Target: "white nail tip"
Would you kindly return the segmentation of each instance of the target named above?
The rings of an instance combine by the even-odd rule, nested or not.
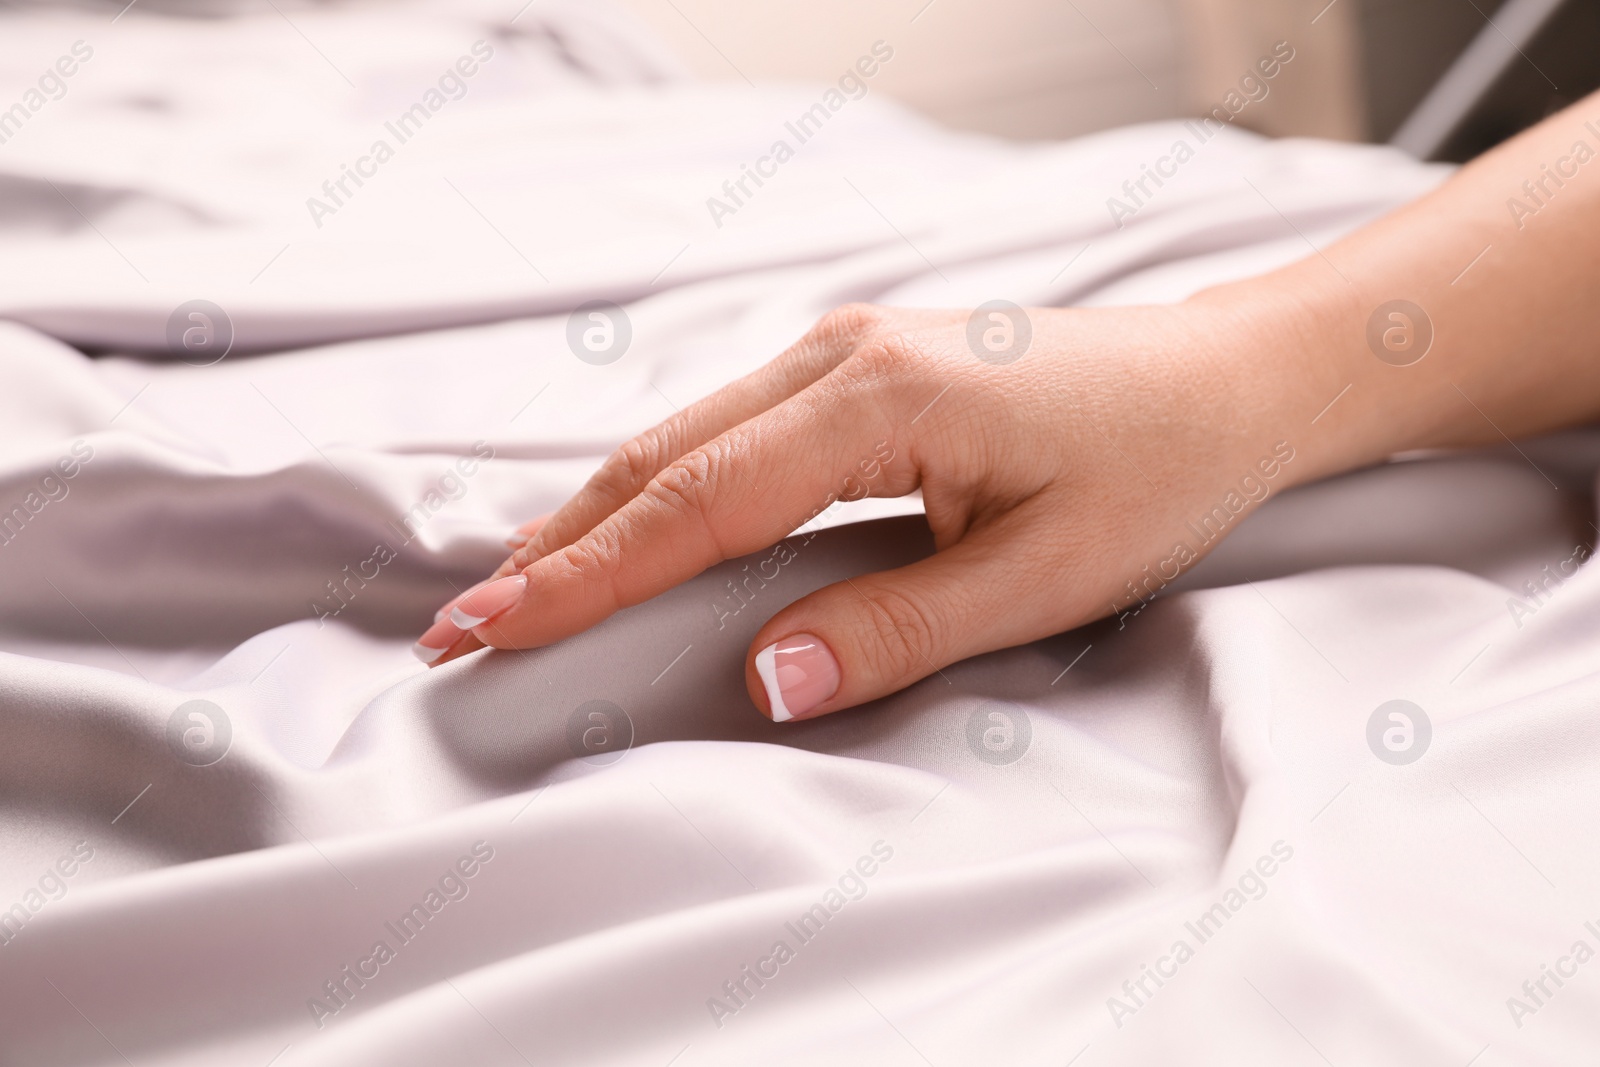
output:
[[[425,664],[431,664],[443,655],[448,650],[444,648],[435,648],[418,643],[413,646],[412,650],[415,657]]]
[[[450,618],[452,623],[462,630],[470,630],[486,622],[488,617],[478,617],[463,612],[459,607],[451,611]]]
[[[776,652],[776,644],[764,648],[755,657],[755,666],[769,700],[772,721],[777,722],[790,721],[793,717],[786,706],[777,682],[775,658]]]

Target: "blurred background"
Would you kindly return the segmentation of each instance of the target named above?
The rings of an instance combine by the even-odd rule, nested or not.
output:
[[[1105,128],[1205,113],[1279,40],[1295,47],[1295,62],[1272,84],[1270,98],[1248,108],[1237,123],[1266,134],[1380,142],[1394,140],[1425,158],[1462,162],[1600,86],[1600,0],[1119,0],[654,0],[609,0],[637,16],[676,55],[688,74],[709,81],[833,81],[855,58],[861,43],[893,30],[898,59],[874,80],[874,92],[885,92],[946,126],[1021,140],[1057,140]],[[348,6],[340,0],[49,0],[0,0],[0,8],[140,8],[146,11],[201,16]],[[1422,127],[1402,132],[1404,125],[1462,56],[1469,57]]]
[[[1206,112],[1280,39],[1296,47],[1296,58],[1274,82],[1270,98],[1245,110],[1238,122],[1264,133],[1386,142],[1480,33],[1512,58],[1432,158],[1463,161],[1600,86],[1600,1],[1505,5],[1490,0],[1082,0],[767,0],[618,0],[648,22],[696,75],[709,79],[832,79],[853,60],[860,40],[873,38],[877,26],[902,25],[907,11],[917,13],[895,62],[885,69],[875,86],[949,126],[1023,139],[1059,139],[1103,128]],[[1516,30],[1531,20],[1541,22],[1524,44]]]

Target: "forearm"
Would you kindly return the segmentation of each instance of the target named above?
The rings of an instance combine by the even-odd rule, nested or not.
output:
[[[1471,163],[1435,192],[1286,269],[1200,295],[1201,303],[1234,304],[1257,351],[1243,354],[1241,369],[1273,382],[1276,432],[1304,442],[1296,480],[1307,480],[1370,463],[1407,449],[1477,445],[1547,431],[1600,416],[1600,164],[1600,101],[1591,96]],[[1404,318],[1379,322],[1377,351],[1369,341],[1369,323],[1378,309],[1398,299],[1420,306],[1427,320],[1412,323],[1420,335],[1431,322],[1432,340],[1425,356],[1408,365]],[[1380,336],[1387,327],[1398,350],[1384,347]]]

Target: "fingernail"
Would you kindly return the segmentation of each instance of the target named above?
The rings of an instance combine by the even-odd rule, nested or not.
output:
[[[448,616],[452,609],[466,597],[489,583],[493,579],[484,579],[453,597],[442,606],[435,614],[433,618],[436,623]]]
[[[450,621],[463,630],[469,630],[504,612],[522,598],[527,582],[526,577],[519,574],[497,580],[466,596],[450,613]]]
[[[822,640],[810,634],[797,634],[767,647],[756,654],[755,665],[768,697],[773,722],[781,722],[803,717],[837,692],[841,677],[837,660]]]
[[[448,619],[443,619],[435,622],[415,643],[412,650],[415,656],[424,663],[430,665],[446,652],[462,636],[462,629]]]

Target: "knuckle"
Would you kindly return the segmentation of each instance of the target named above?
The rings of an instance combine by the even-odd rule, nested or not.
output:
[[[838,369],[838,382],[846,392],[855,394],[880,392],[891,396],[904,387],[913,376],[920,376],[925,368],[925,361],[917,347],[902,334],[892,333],[874,337],[856,347],[849,358]]]
[[[922,361],[921,350],[902,333],[889,333],[878,336],[859,346],[854,354],[854,360],[870,373],[881,375],[902,375],[908,369],[920,365]]]
[[[725,464],[722,451],[713,443],[687,453],[661,471],[649,484],[646,493],[677,512],[705,516],[709,511],[722,468]]]
[[[608,458],[594,477],[596,485],[620,496],[635,494],[654,477],[661,468],[663,452],[659,439],[652,430],[623,442]]]
[[[608,585],[615,573],[620,558],[618,540],[608,523],[603,525],[547,557],[559,570],[595,585]]]
[[[936,667],[936,631],[930,612],[913,598],[892,590],[876,589],[867,594],[868,641],[862,651],[880,677],[892,680],[927,674]]]
[[[668,508],[675,518],[688,521],[694,527],[693,540],[702,540],[719,558],[728,558],[729,552],[720,533],[715,513],[716,503],[732,459],[729,448],[724,442],[713,441],[687,453],[666,468],[651,483],[643,495]]]
[[[877,358],[898,369],[914,365],[920,366],[930,361],[925,349],[905,333],[895,332],[879,336],[869,348]]]
[[[824,315],[817,324],[815,332],[833,340],[851,341],[868,335],[880,328],[887,318],[885,309],[869,303],[854,302],[836,308]]]
[[[555,531],[547,526],[512,553],[508,561],[502,568],[507,573],[495,575],[501,577],[528,568],[560,544]]]
[[[572,508],[566,507],[554,514],[531,536],[518,548],[514,550],[508,562],[516,570],[523,570],[539,559],[565,544],[573,537],[586,531],[575,526],[566,513],[572,513]],[[569,528],[575,532],[568,533]]]

